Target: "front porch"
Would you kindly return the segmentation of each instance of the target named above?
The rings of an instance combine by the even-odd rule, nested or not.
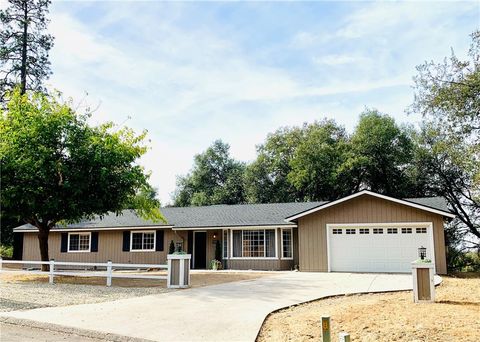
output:
[[[214,228],[190,229],[174,228],[176,235],[182,237],[183,250],[192,255],[190,268],[200,270],[210,268],[210,262],[215,259],[215,252],[217,241],[220,243],[222,264],[224,269],[245,270],[293,270],[298,264],[298,231],[296,227],[265,227],[259,226],[255,227],[231,227],[223,229]]]

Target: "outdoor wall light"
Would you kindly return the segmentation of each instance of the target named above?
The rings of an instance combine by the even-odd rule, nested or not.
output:
[[[217,237],[215,232],[213,235],[213,239],[216,239]]]
[[[420,259],[423,260],[426,258],[426,248],[422,246],[419,249],[418,247],[418,251]]]

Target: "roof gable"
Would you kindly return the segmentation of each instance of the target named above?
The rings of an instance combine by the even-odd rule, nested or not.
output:
[[[290,216],[285,219],[288,222],[292,222],[304,216],[309,215],[313,213],[336,205],[350,200],[357,197],[364,195],[368,195],[383,199],[389,201],[401,204],[447,217],[452,218],[456,216],[447,210],[447,208],[440,201],[436,201],[439,203],[435,203],[435,209],[432,205],[432,199],[439,199],[437,198],[421,198],[403,199],[399,199],[392,197],[380,194],[368,190],[364,190],[354,194],[341,198],[340,199],[322,204],[314,208],[306,210]],[[437,207],[445,207],[441,209]]]

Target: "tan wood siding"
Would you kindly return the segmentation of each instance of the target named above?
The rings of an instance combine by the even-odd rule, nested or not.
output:
[[[443,216],[393,202],[368,195],[363,195],[350,200],[303,217],[298,219],[299,251],[300,271],[321,271],[325,272],[328,270],[327,249],[326,224],[369,223],[419,222],[432,222],[435,248],[435,261],[437,274],[446,274],[446,263],[444,233]]]
[[[157,263],[161,264],[166,263],[166,257],[171,239],[175,242],[182,242],[182,236],[184,240],[185,249],[187,238],[186,232],[174,232],[170,229],[164,229],[164,251],[140,252],[122,252],[123,240],[123,231],[100,231],[98,239],[98,252],[71,252],[61,253],[61,232],[51,232],[49,238],[49,257],[59,261],[98,262],[105,262],[108,260],[119,263]],[[40,260],[39,246],[38,242],[37,233],[24,233],[23,260]]]

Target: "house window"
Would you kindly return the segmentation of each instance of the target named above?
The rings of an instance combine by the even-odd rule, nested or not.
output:
[[[423,227],[424,228],[416,228],[416,233],[418,234],[422,234],[427,233],[427,228]]]
[[[91,233],[89,232],[87,233],[69,233],[68,246],[68,252],[90,252],[90,239]]]
[[[155,231],[146,231],[142,232],[131,232],[131,251],[154,251],[155,249]]]
[[[232,256],[242,258],[276,258],[276,229],[266,229],[264,230],[232,230]]]
[[[402,233],[403,234],[411,234],[412,232],[412,228],[403,228],[401,229]]]
[[[333,229],[333,234],[336,234],[341,235],[342,233],[342,229]]]
[[[387,231],[388,234],[396,234],[398,233],[398,229],[396,228],[388,228]]]
[[[282,258],[285,259],[292,259],[293,257],[292,233],[292,229],[282,229]]]
[[[383,228],[373,228],[373,234],[383,234]]]
[[[370,230],[367,228],[360,228],[359,231],[360,234],[369,234]]]
[[[223,258],[226,259],[228,258],[228,230],[223,230]]]
[[[346,229],[346,234],[348,235],[352,235],[356,234],[356,229]]]

